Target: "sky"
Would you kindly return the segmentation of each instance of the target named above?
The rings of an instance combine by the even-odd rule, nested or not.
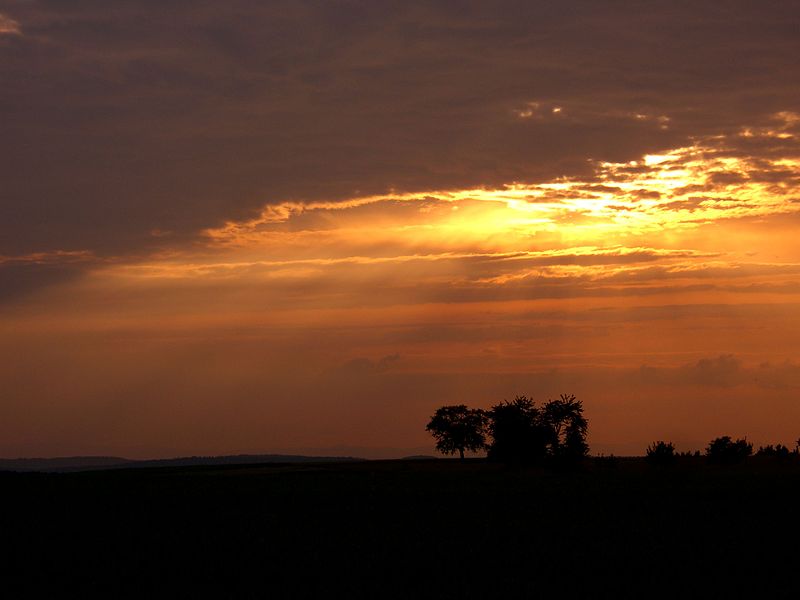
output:
[[[117,455],[132,457],[280,452],[388,457],[434,452],[425,424],[437,406],[462,403],[484,408],[524,393],[540,403],[568,392],[584,402],[592,453],[639,454],[655,439],[673,440],[679,450],[698,450],[719,434],[793,446],[800,433],[800,9],[795,1],[408,1],[0,0],[0,456]]]

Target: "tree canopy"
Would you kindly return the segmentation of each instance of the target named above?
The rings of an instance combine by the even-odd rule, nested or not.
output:
[[[572,395],[562,394],[559,399],[549,401],[538,408],[533,400],[524,395],[515,397],[513,401],[503,401],[495,405],[489,410],[471,409],[464,405],[444,406],[437,410],[426,428],[437,440],[436,447],[441,453],[454,454],[457,450],[462,458],[465,450],[476,451],[486,449],[490,460],[504,463],[527,464],[540,463],[546,460],[561,463],[576,463],[588,453],[586,438],[588,430],[588,422],[584,416],[582,403]]]
[[[455,454],[457,451],[463,460],[465,451],[479,451],[484,449],[486,445],[486,425],[487,417],[485,411],[478,409],[471,409],[463,405],[443,406],[437,410],[426,427],[436,440],[436,449],[444,454]]]
[[[550,433],[549,448],[551,455],[564,459],[578,459],[584,457],[588,452],[586,438],[588,431],[588,421],[583,415],[582,403],[573,395],[562,394],[558,400],[550,400],[542,407],[542,418]]]
[[[492,440],[488,448],[488,456],[490,460],[508,463],[527,463],[539,461],[545,454],[552,435],[544,421],[542,413],[528,396],[518,396],[512,401],[504,401],[492,407],[489,413],[489,430]]]
[[[743,461],[753,453],[753,445],[744,439],[737,439],[734,442],[730,436],[722,436],[711,441],[706,450],[706,455],[710,463],[725,464],[735,464]]]

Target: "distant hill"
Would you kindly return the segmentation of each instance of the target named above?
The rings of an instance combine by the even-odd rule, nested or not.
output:
[[[401,459],[402,460],[438,460],[439,457],[431,455],[412,455],[410,456],[406,456]]]
[[[266,454],[260,455],[197,456],[144,460],[134,460],[117,457],[87,456],[46,458],[30,458],[0,459],[0,471],[35,472],[67,472],[91,470],[137,468],[201,466],[258,464],[269,463],[276,464],[360,462],[367,459],[352,457],[311,456]]]
[[[0,459],[0,470],[11,471],[42,471],[55,472],[60,471],[116,468],[125,466],[134,461],[118,457],[96,456],[77,456],[76,457],[32,458]]]

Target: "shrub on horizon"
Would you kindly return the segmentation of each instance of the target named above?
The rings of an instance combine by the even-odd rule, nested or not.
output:
[[[669,465],[674,463],[676,459],[675,448],[672,442],[656,441],[647,447],[645,460],[650,464],[660,466]]]
[[[753,453],[753,448],[752,444],[743,439],[732,440],[731,436],[722,436],[711,441],[706,450],[706,456],[709,462],[713,464],[736,464],[742,462]]]
[[[792,453],[790,452],[789,448],[779,443],[774,446],[770,444],[766,446],[760,446],[754,456],[763,457],[769,457],[773,458],[786,459],[790,457]]]

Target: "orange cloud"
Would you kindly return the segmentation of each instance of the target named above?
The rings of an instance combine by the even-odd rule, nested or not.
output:
[[[0,13],[0,35],[22,35],[22,32],[19,23],[11,18]]]

